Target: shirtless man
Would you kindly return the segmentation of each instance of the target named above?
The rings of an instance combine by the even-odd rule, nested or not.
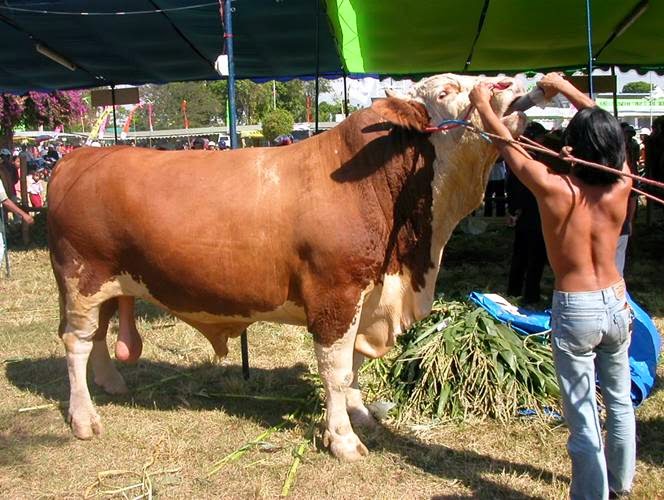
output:
[[[625,286],[615,264],[616,247],[626,213],[631,184],[629,179],[580,165],[573,166],[569,175],[556,174],[541,163],[532,159],[519,147],[497,142],[497,146],[513,172],[537,198],[547,251],[555,279],[552,309],[552,349],[563,402],[563,410],[569,429],[568,451],[572,462],[571,498],[604,499],[629,492],[632,486],[635,464],[635,419],[630,397],[630,374],[628,360],[631,314],[625,298]],[[595,106],[594,102],[557,74],[551,72],[538,83],[548,98],[561,92],[579,110],[564,133],[565,150],[576,157],[628,172],[621,126],[609,113]],[[486,131],[508,138],[512,137],[490,107],[491,90],[484,84],[478,84],[469,96],[479,113]],[[597,369],[607,412],[607,451],[604,451],[595,398],[595,379]]]

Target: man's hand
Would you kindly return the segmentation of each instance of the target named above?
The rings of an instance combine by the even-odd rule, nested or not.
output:
[[[563,77],[560,73],[552,72],[545,75],[537,84],[544,92],[545,97],[547,100],[552,98],[559,93],[564,86],[568,84],[568,83]]]
[[[488,85],[483,82],[479,82],[471,91],[469,95],[469,99],[471,103],[477,108],[489,103],[492,96],[492,92]]]
[[[29,225],[33,225],[35,221],[34,222],[34,218],[30,215],[31,214],[25,213],[22,215],[22,219]]]

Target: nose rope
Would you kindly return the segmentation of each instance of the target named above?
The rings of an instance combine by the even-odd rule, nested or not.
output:
[[[525,149],[545,154],[549,156],[557,158],[572,164],[576,163],[617,175],[630,178],[644,184],[648,184],[659,188],[664,189],[664,183],[627,172],[617,171],[616,169],[577,158],[571,155],[561,156],[560,153],[545,147],[526,137],[520,136],[520,140],[510,139],[478,129],[470,122],[463,120],[445,120],[444,123],[450,122],[454,122],[457,127],[463,126],[466,129],[479,135],[490,142],[495,140],[507,143],[514,146],[519,146]],[[664,205],[664,200],[634,187],[631,188],[636,193],[663,205]]]

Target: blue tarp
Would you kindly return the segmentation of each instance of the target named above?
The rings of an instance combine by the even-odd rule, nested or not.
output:
[[[634,405],[638,406],[648,397],[654,385],[657,365],[661,347],[661,340],[660,335],[650,316],[628,295],[628,301],[634,313],[633,330],[629,353],[629,358],[632,383],[631,397]],[[468,297],[474,302],[488,311],[491,316],[500,321],[509,325],[516,331],[525,335],[545,333],[549,331],[551,322],[550,311],[532,311],[514,306],[498,295],[473,292]]]

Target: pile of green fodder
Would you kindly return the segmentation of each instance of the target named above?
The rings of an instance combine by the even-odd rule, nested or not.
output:
[[[540,415],[556,407],[559,395],[550,346],[543,335],[522,336],[509,327],[494,320],[484,309],[462,302],[448,302],[436,301],[430,316],[416,324],[400,338],[396,355],[371,362],[366,368],[371,375],[370,391],[375,398],[392,401],[396,405],[391,414],[395,416],[398,423],[428,420],[461,420],[470,416],[483,418],[488,416],[505,422],[517,416],[521,410],[533,410]]]

